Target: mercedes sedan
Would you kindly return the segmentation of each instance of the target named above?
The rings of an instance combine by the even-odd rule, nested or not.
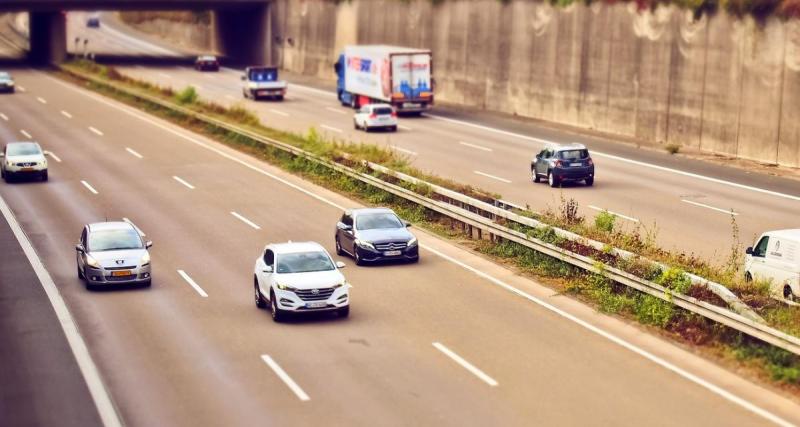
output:
[[[400,219],[390,208],[365,208],[345,211],[336,227],[335,238],[336,250],[338,255],[348,254],[353,257],[358,266],[370,261],[379,261],[402,260],[416,263],[419,259],[419,250],[417,238],[406,229],[411,225]]]
[[[151,286],[151,267],[149,249],[153,242],[143,240],[137,229],[132,224],[125,222],[103,222],[85,225],[79,242],[76,246],[77,256],[77,276],[85,282],[87,289],[103,286],[128,285]]]

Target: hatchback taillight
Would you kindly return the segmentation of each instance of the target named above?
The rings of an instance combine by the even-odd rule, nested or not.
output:
[[[587,164],[588,166],[592,166],[593,164],[593,160],[590,158],[587,159]]]
[[[561,160],[555,160],[554,163],[554,167],[561,167],[563,164]]]
[[[377,118],[377,114],[373,112],[373,113],[370,114],[369,118],[372,119],[373,119]]]
[[[396,111],[392,111],[391,114],[392,117],[395,118],[397,117],[397,113]]]

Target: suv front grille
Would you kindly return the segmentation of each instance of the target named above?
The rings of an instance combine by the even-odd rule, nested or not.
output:
[[[381,251],[402,250],[407,247],[407,242],[392,242],[388,243],[383,243],[374,245],[377,250]]]
[[[333,292],[333,288],[321,288],[323,289],[296,290],[295,294],[303,300],[306,301],[320,301],[327,300],[331,296]],[[318,293],[314,293],[315,290]]]

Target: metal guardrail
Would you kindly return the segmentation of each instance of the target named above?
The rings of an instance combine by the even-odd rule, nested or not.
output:
[[[225,130],[242,135],[254,140],[304,158],[450,218],[493,235],[519,244],[587,271],[602,275],[614,281],[670,303],[745,334],[800,356],[800,339],[726,309],[708,303],[686,295],[673,293],[667,288],[576,253],[571,252],[496,223],[493,219],[464,209],[458,206],[429,198],[371,175],[328,160],[299,148],[178,105],[148,94],[116,86],[93,76],[62,68],[67,73],[176,112]],[[399,178],[403,176],[405,181],[429,186],[449,198],[467,203],[471,206],[479,206],[481,210],[534,227],[540,222],[468,197],[462,194],[424,182],[416,178],[391,170],[380,165],[368,164],[374,170]],[[580,236],[561,230],[570,234],[580,241],[589,240]]]

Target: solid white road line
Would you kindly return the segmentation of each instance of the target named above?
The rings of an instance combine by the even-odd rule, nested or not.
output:
[[[0,119],[1,117],[4,121],[8,121],[9,120],[8,116],[4,115],[6,114],[0,113]]]
[[[682,202],[697,206],[705,208],[719,212],[735,216],[738,216],[739,214],[731,209],[727,210],[700,203],[684,199],[681,199],[681,203]]]
[[[173,179],[182,184],[190,189],[195,189],[195,187],[186,181],[177,176],[173,176]]]
[[[280,115],[285,117],[289,117],[290,115],[287,113],[279,110],[273,109],[269,109],[269,111],[275,114]]]
[[[62,110],[61,109],[61,114],[66,117],[72,119],[70,118],[74,118],[73,117],[69,112]]]
[[[178,269],[177,272],[201,297],[206,298],[208,297],[208,294],[183,270]]]
[[[26,138],[31,139],[32,139],[32,135],[25,130],[21,128],[20,133],[23,134]]]
[[[82,185],[88,189],[91,192],[96,195],[97,194],[99,194],[98,191],[93,188],[87,181],[83,180],[81,180]]]
[[[98,369],[79,330],[76,322],[66,305],[62,296],[27,236],[22,229],[13,213],[1,196],[0,199],[0,211],[5,218],[32,267],[47,296],[65,335],[69,346],[73,354],[100,416],[102,424],[106,427],[117,427],[122,426],[122,422]]]
[[[22,86],[17,85],[16,88],[18,90],[21,92],[26,92],[26,88]]]
[[[126,147],[126,151],[130,153],[132,155],[140,159],[143,159],[143,156],[137,152],[130,148]]]
[[[412,128],[404,125],[398,125],[398,128],[402,130],[410,131],[414,130]]]
[[[507,183],[511,183],[512,181],[499,177],[489,174],[475,170],[474,173],[480,175],[497,180],[503,182]]]
[[[322,124],[321,123],[320,127],[337,133],[341,133],[344,132],[340,129]]]
[[[434,342],[433,346],[456,362],[471,373],[486,383],[490,386],[494,387],[498,386],[498,382],[473,365],[471,364],[439,342]]]
[[[341,114],[343,115],[347,114],[346,112],[332,107],[325,107],[326,110],[333,112],[337,114]]]
[[[229,212],[235,217],[239,219],[243,222],[255,229],[259,231],[261,227],[256,224],[243,216],[233,211]]]
[[[488,152],[492,152],[494,150],[493,149],[465,142],[461,141],[460,140],[459,144],[465,146],[476,149]]]
[[[603,212],[604,211],[609,213],[613,215],[636,223],[640,222],[638,219],[621,214],[605,209],[592,205],[588,205],[589,208],[594,210]]]
[[[788,427],[794,426],[782,418],[748,401],[673,364],[610,333],[523,291],[493,276],[424,244],[420,244],[420,247],[447,261],[483,278],[489,282],[548,310],[636,354],[733,403],[778,425]],[[189,135],[188,132],[173,125],[161,122],[131,107],[125,106],[83,89],[78,88],[41,72],[42,77],[104,105],[111,107],[205,149],[215,153],[242,166],[272,179],[339,210],[345,210],[346,207],[301,186],[293,183],[270,172]]]
[[[47,104],[47,102],[44,98],[40,97],[36,97],[37,101],[43,104]]]
[[[58,162],[62,162],[62,160],[56,155],[50,151],[45,151],[45,154],[48,155]]]
[[[89,126],[88,129],[92,132],[98,135],[98,136],[102,136],[105,134],[99,130],[91,126]]]
[[[411,155],[416,156],[418,155],[418,153],[407,149],[405,149],[395,145],[392,145],[391,148],[398,151]]]
[[[145,237],[146,237],[146,234],[137,226],[129,219],[125,217],[122,217],[123,221],[129,224],[134,227],[134,228],[138,233],[140,236]]]
[[[308,401],[311,399],[294,380],[267,354],[262,354],[261,358],[275,373],[294,393],[301,401]]]
[[[162,77],[171,79],[173,77],[170,75],[162,72],[158,72],[157,74]]]

